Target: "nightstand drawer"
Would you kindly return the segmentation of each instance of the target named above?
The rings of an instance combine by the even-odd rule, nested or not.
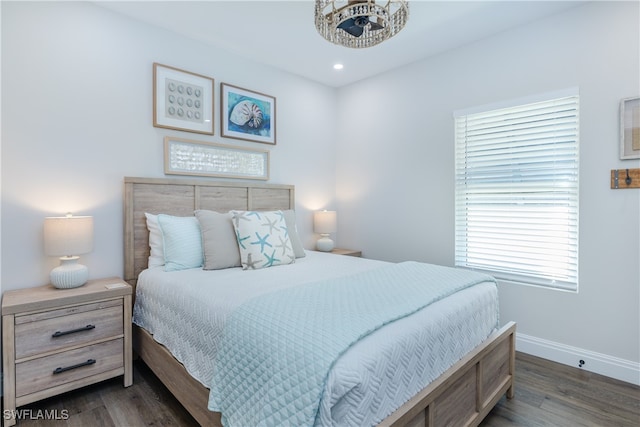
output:
[[[16,364],[16,397],[22,396],[57,386],[97,374],[121,368],[124,374],[123,347],[123,338],[113,340],[73,350],[55,354],[50,356],[39,358]]]
[[[15,357],[17,361],[24,358],[53,351],[61,350],[73,346],[82,345],[97,340],[119,336],[123,335],[123,306],[122,299],[87,304],[21,316],[15,316]]]

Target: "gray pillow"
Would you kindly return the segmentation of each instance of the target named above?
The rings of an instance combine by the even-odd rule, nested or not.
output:
[[[204,256],[204,270],[214,270],[241,266],[240,255],[237,240],[230,213],[223,213],[207,210],[196,210],[194,213],[200,223]]]
[[[294,210],[283,210],[285,221],[288,231],[288,235],[291,242],[294,253],[296,258],[306,257],[306,254],[297,230],[295,212]]]

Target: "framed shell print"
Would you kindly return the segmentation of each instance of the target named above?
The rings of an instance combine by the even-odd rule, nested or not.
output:
[[[154,62],[153,67],[153,126],[158,127],[211,135],[214,135],[214,124],[213,120],[214,108],[214,79]]]
[[[276,145],[276,98],[271,96],[221,82],[221,135],[225,137]]]

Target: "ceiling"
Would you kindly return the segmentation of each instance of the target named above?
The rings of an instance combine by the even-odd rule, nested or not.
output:
[[[577,0],[559,1],[530,1],[522,0],[500,1],[453,1],[409,0],[410,17],[404,29],[395,36],[379,45],[365,49],[352,49],[334,45],[322,38],[314,27],[314,2],[309,0],[285,1],[223,1],[211,0],[207,1],[97,1],[99,5],[130,17],[233,52],[248,58],[333,87],[340,87],[469,43],[552,14],[558,13],[583,3]],[[337,62],[344,64],[344,69],[337,71],[332,66]]]

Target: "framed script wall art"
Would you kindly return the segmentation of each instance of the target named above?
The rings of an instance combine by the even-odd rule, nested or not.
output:
[[[153,126],[158,127],[211,135],[214,134],[213,114],[214,110],[213,102],[214,94],[214,79],[161,64],[153,63]]]
[[[196,141],[173,137],[164,137],[165,174],[235,178],[269,180],[269,150],[249,149],[242,147],[213,143]]]
[[[222,128],[221,135],[225,137],[270,144],[276,144],[276,99],[271,96],[227,84],[221,82],[221,124]]]
[[[621,99],[620,110],[620,159],[640,159],[640,97]]]

